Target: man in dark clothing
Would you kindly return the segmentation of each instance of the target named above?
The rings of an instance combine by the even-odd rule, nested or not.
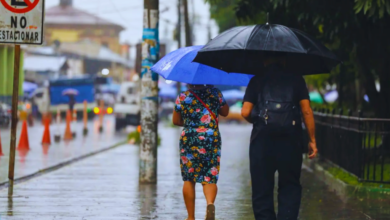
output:
[[[269,134],[261,131],[257,122],[256,116],[253,112],[257,105],[262,92],[263,84],[266,84],[268,80],[273,80],[272,88],[274,94],[283,95],[283,85],[291,85],[293,102],[301,111],[309,136],[309,158],[315,158],[317,151],[315,137],[314,118],[310,105],[308,92],[305,81],[302,76],[290,74],[284,69],[285,60],[279,57],[267,60],[264,64],[266,67],[266,73],[252,78],[247,88],[242,109],[242,116],[249,122],[254,123],[251,139],[250,150],[250,169],[252,181],[252,199],[253,209],[256,220],[283,220],[287,219],[292,220],[296,220],[298,217],[301,198],[301,191],[300,178],[302,162],[302,129],[299,118],[293,132],[288,134],[280,133]],[[276,219],[274,208],[273,194],[274,184],[274,175],[278,171],[278,215]],[[268,125],[266,121],[264,126]]]
[[[69,104],[69,109],[72,113],[73,112],[74,106],[76,102],[75,97],[74,95],[69,95],[69,101],[68,106]]]

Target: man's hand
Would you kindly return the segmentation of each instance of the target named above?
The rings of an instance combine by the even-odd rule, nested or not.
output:
[[[308,145],[308,149],[309,159],[312,159],[316,157],[318,150],[316,146],[316,142],[312,142],[310,141]]]
[[[254,106],[254,104],[249,102],[244,102],[243,105],[241,112],[242,117],[247,121],[250,123],[254,123],[253,122],[251,118],[251,113]]]

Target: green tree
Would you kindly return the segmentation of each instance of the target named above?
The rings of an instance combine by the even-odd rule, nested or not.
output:
[[[236,5],[238,2],[238,0],[224,0],[226,1],[221,1],[215,2],[211,5],[210,10],[211,18],[215,20],[219,28],[219,31],[222,32],[233,27],[238,25],[238,20],[235,15],[235,9]]]
[[[390,117],[390,30],[390,0],[348,0],[344,1],[334,0],[266,0],[262,1],[256,0],[237,0],[235,7],[235,13],[238,20],[253,23],[265,23],[259,19],[259,14],[263,14],[268,11],[270,15],[269,23],[277,23],[300,29],[316,37],[323,42],[330,48],[345,62],[342,70],[336,70],[334,74],[330,75],[328,80],[340,80],[340,73],[348,88],[355,88],[355,92],[360,88],[359,81],[362,85],[362,90],[358,91],[357,95],[362,97],[365,92],[369,95],[370,105],[378,117]],[[376,89],[375,81],[379,81],[381,88],[379,92]],[[208,0],[213,5],[218,4],[219,0]],[[354,77],[357,76],[359,80],[355,82]]]

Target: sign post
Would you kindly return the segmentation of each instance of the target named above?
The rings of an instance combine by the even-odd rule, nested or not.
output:
[[[11,138],[10,147],[9,170],[8,176],[9,182],[8,198],[13,196],[14,173],[15,163],[16,137],[16,133],[18,117],[17,112],[18,108],[19,84],[20,56],[20,44],[32,44],[39,45],[43,43],[44,6],[44,0],[0,0],[0,44],[11,44],[15,45],[14,50],[14,62],[12,106]]]

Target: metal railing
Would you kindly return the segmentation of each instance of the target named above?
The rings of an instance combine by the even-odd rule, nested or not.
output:
[[[349,116],[343,116],[341,111],[337,115],[335,111],[331,112],[322,110],[321,112],[315,112],[317,146],[320,153],[320,158],[327,160],[354,175],[362,182],[390,183],[390,119],[367,118],[359,117],[355,117],[349,112]]]

